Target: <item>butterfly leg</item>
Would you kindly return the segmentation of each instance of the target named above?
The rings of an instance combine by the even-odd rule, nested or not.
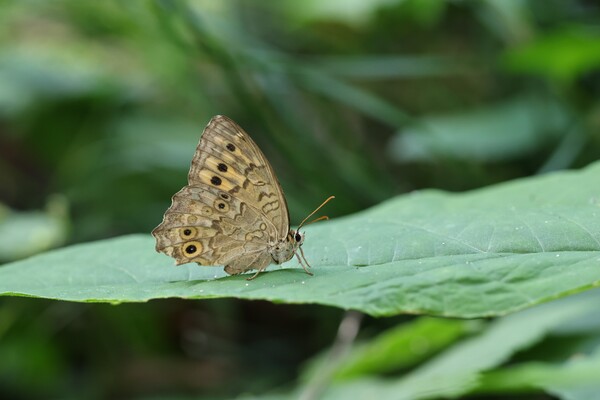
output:
[[[269,253],[265,252],[259,253],[252,253],[238,258],[232,261],[225,266],[225,272],[231,275],[235,275],[254,269],[258,270],[249,280],[253,279],[271,263],[272,259]]]
[[[257,269],[256,273],[251,277],[245,279],[249,281],[254,279],[270,265],[272,260],[271,256],[267,253],[262,255],[261,256],[261,257],[252,264],[248,269]]]
[[[300,264],[308,275],[313,276],[314,274],[307,269],[305,265],[305,264],[308,265],[309,268],[310,266],[304,257],[304,262],[301,257],[297,252],[296,255],[296,256]]]
[[[312,268],[311,266],[306,259],[305,255],[303,251],[302,247],[299,247],[299,249],[301,253],[303,259],[306,265],[310,268]]]
[[[251,277],[250,278],[246,278],[247,281],[250,281],[255,279],[259,274],[261,272],[265,269],[263,268],[259,269],[258,269],[256,273]]]

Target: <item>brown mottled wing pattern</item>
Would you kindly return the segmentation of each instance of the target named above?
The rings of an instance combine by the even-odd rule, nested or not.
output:
[[[259,148],[245,131],[232,120],[224,116],[214,116],[205,129],[193,159],[188,178],[188,184],[192,186],[203,183],[211,185],[214,177],[220,178],[221,182],[218,188],[227,191],[241,200],[257,207],[274,226],[277,230],[279,238],[285,238],[289,230],[289,216],[285,197],[274,172],[270,164]]]
[[[227,273],[234,274],[251,269],[262,269],[272,261],[267,244],[286,236],[289,229],[289,219],[285,198],[271,167],[258,147],[238,125],[225,116],[215,116],[205,129],[193,159],[188,178],[188,185],[173,196],[171,207],[166,211],[163,221],[152,233],[157,240],[156,249],[176,259],[177,264],[196,262],[202,265],[225,265]]]

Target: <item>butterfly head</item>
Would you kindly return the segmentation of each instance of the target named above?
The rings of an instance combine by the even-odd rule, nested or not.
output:
[[[304,234],[294,229],[290,229],[286,238],[280,241],[273,244],[269,250],[275,263],[280,264],[289,260],[294,256],[302,244],[304,239]]]
[[[280,264],[289,260],[295,255],[297,256],[300,263],[305,271],[310,275],[313,274],[306,268],[310,266],[306,260],[304,253],[301,247],[304,241],[304,233],[300,232],[300,228],[304,225],[309,218],[325,204],[335,197],[330,196],[326,201],[301,222],[297,229],[290,229],[285,239],[280,239],[280,241],[272,245],[269,250],[275,263]],[[325,216],[323,216],[308,223],[310,223],[329,218]]]
[[[301,232],[297,230],[291,229],[288,235],[288,240],[292,245],[293,249],[297,249],[303,244],[304,238],[304,233]]]

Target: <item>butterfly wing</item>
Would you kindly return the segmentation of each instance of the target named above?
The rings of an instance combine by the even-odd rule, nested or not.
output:
[[[268,243],[286,236],[289,229],[289,218],[285,198],[271,166],[255,143],[238,125],[226,117],[216,115],[205,129],[193,159],[188,178],[189,185],[173,196],[172,204],[166,212],[162,223],[152,232],[157,241],[156,249],[176,259],[177,264],[196,262],[202,265],[226,265],[225,270],[232,275],[250,269],[263,269],[272,261],[268,248]]]
[[[227,193],[208,185],[200,184],[196,186],[187,186],[173,196],[172,204],[165,214],[163,221],[153,232],[157,240],[156,249],[176,259],[177,264],[196,262],[202,265],[226,265],[245,254],[259,256],[254,253],[265,253],[270,236],[276,233],[265,221],[258,210]]]
[[[289,230],[289,217],[287,204],[282,189],[270,164],[260,149],[245,131],[232,120],[224,116],[214,116],[205,129],[193,159],[188,178],[189,185],[205,184],[214,186],[228,192],[242,201],[255,206],[275,228],[278,234],[277,238],[285,238]]]

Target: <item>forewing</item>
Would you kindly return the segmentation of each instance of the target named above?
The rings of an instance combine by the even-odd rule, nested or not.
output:
[[[247,203],[263,214],[268,224],[272,225],[276,232],[275,240],[287,237],[289,229],[289,218],[287,204],[281,187],[271,166],[259,148],[244,130],[234,122],[225,116],[214,116],[205,128],[193,159],[188,178],[189,186],[196,186],[205,185],[228,193],[243,203]]]

